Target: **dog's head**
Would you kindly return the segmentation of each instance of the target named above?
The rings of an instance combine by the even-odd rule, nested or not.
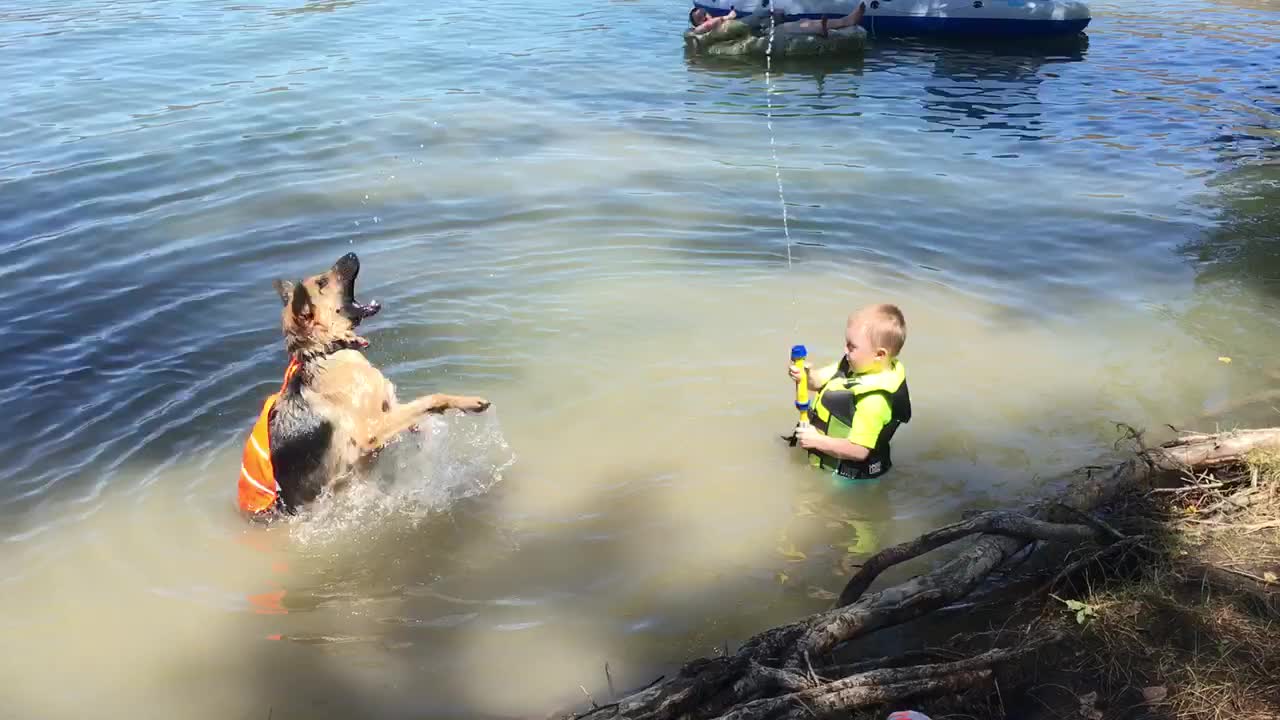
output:
[[[295,282],[279,279],[272,282],[283,303],[282,326],[289,353],[300,357],[321,355],[347,348],[365,348],[369,342],[354,332],[363,319],[375,314],[381,309],[376,300],[363,305],[355,300],[355,281],[360,269],[359,259],[353,252],[342,257],[326,272]]]

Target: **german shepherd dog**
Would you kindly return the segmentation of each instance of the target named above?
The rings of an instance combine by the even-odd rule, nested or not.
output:
[[[430,394],[402,404],[397,399],[394,385],[360,352],[370,344],[355,332],[361,321],[376,314],[382,307],[375,301],[363,304],[355,300],[355,282],[361,266],[357,254],[347,253],[326,272],[295,282],[279,279],[272,282],[283,303],[282,328],[292,365],[273,407],[266,411],[270,462],[278,492],[273,510],[292,514],[329,488],[336,488],[368,471],[379,450],[402,433],[414,429],[424,415],[456,409],[471,413],[485,411],[491,403],[482,397]]]

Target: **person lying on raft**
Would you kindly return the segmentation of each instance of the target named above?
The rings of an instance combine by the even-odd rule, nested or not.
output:
[[[775,12],[776,29],[781,29],[785,32],[797,34],[812,34],[825,37],[829,31],[859,25],[866,8],[865,2],[859,2],[858,6],[849,14],[843,17],[832,19],[782,21],[782,12]],[[755,32],[762,31],[769,17],[767,13],[755,13],[745,18],[739,18],[735,9],[723,16],[713,17],[703,8],[695,7],[689,12],[689,20],[695,34],[703,34],[719,27],[725,23],[734,20],[744,23]]]

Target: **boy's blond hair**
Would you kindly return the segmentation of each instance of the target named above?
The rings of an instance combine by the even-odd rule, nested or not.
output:
[[[850,324],[859,319],[865,323],[868,337],[875,348],[885,348],[890,358],[896,358],[901,351],[906,339],[906,323],[902,311],[894,304],[883,303],[864,307],[849,317]]]

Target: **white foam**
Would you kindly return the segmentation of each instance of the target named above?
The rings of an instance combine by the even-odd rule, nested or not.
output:
[[[420,425],[420,432],[405,435],[382,452],[371,476],[324,495],[291,523],[290,534],[295,540],[307,545],[342,544],[359,535],[382,532],[387,527],[416,526],[426,519],[449,510],[462,500],[486,493],[502,480],[504,471],[515,462],[515,455],[502,434],[496,412],[492,409],[479,415],[450,414],[446,416],[433,416]]]

